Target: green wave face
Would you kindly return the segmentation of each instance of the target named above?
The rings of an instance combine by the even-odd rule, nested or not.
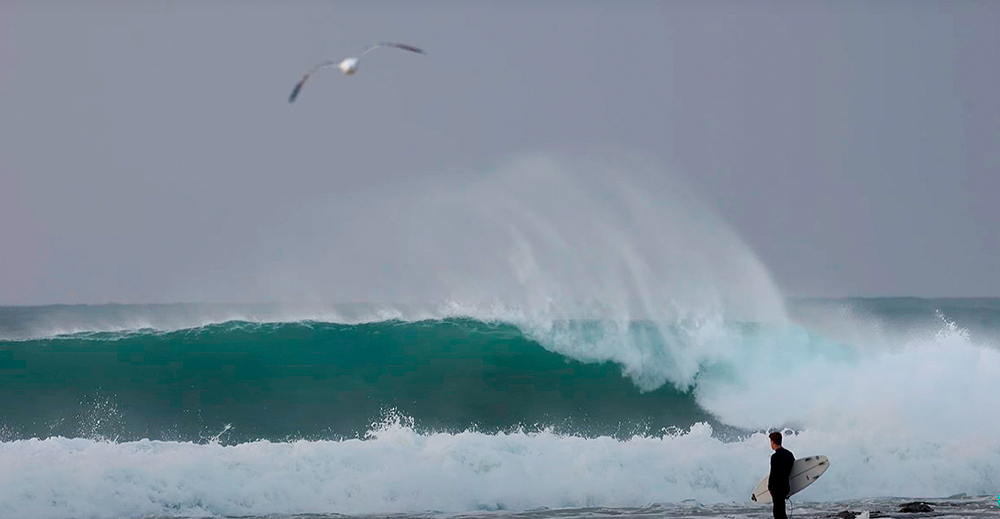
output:
[[[310,322],[263,324],[232,322],[173,332],[88,333],[42,339],[0,342],[0,439],[58,436],[104,438],[122,441],[142,438],[206,442],[218,436],[225,443],[253,440],[326,439],[360,437],[384,420],[399,416],[413,420],[415,428],[426,431],[548,429],[587,436],[649,434],[710,419],[689,394],[668,386],[642,393],[613,363],[585,364],[548,351],[514,327],[460,319],[406,323],[394,321],[355,325]]]

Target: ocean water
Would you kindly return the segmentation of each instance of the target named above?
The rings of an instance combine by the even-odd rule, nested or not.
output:
[[[824,453],[832,466],[818,482],[793,498],[794,516],[824,517],[846,509],[897,516],[902,501],[929,500],[936,511],[918,516],[996,517],[1000,472],[1000,299],[874,299],[788,300],[786,319],[752,320],[721,314],[626,319],[556,318],[448,306],[431,308],[379,305],[119,305],[0,307],[0,518],[223,517],[649,517],[770,517],[770,508],[749,502],[749,492],[768,469],[767,431],[785,430],[787,447],[799,457]]]

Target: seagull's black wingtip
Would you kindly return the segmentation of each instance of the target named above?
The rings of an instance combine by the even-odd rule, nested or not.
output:
[[[397,43],[397,44],[392,45],[398,48],[402,49],[421,54],[425,54],[425,51],[420,48],[415,47],[410,45]]]
[[[303,82],[299,82],[295,87],[291,93],[288,100],[289,103],[293,103],[297,97],[303,85]]]

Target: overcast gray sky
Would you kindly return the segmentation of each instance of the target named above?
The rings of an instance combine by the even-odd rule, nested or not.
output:
[[[642,155],[692,188],[753,250],[785,294],[795,296],[893,295],[1000,296],[1000,2],[349,2],[0,2],[0,304],[265,300],[279,291],[260,289],[259,273],[296,254],[297,243],[338,239],[321,233],[323,222],[294,228],[302,235],[278,248],[273,233],[304,217],[301,208],[350,200],[377,212],[380,188],[399,184],[436,185],[455,171],[488,172],[521,153],[619,148]],[[346,79],[333,71],[315,76],[292,106],[286,100],[297,78],[317,61],[351,55],[382,39],[425,47],[426,57],[390,50],[367,55],[357,76]],[[399,244],[387,244],[382,253],[408,254]]]

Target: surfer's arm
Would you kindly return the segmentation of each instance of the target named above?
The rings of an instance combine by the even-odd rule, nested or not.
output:
[[[773,489],[773,482],[779,480],[775,477],[777,466],[779,462],[777,453],[776,452],[770,456],[770,467],[768,483],[768,489],[771,490]]]

